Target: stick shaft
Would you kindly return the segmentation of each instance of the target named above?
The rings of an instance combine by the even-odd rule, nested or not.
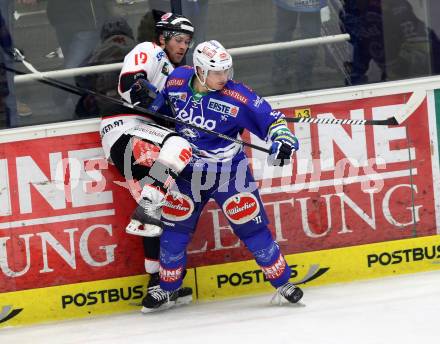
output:
[[[351,119],[346,119],[324,118],[314,118],[310,117],[306,118],[302,117],[296,117],[294,118],[286,118],[286,122],[299,123],[317,124],[340,125],[345,125],[343,124],[350,125],[397,125],[399,124],[395,118],[396,117],[391,117],[386,119],[380,120]]]
[[[213,131],[199,127],[190,123],[185,122],[173,117],[168,116],[155,112],[151,111],[139,106],[130,104],[121,100],[84,88],[80,87],[58,80],[46,77],[41,74],[41,78],[38,78],[37,81],[50,86],[61,89],[80,96],[87,95],[92,95],[110,102],[117,105],[124,106],[150,116],[190,127],[197,130],[202,131],[207,133],[232,142],[258,150],[266,153],[270,153],[269,149],[247,142]],[[26,73],[17,70],[13,68],[3,66],[3,68],[11,72],[22,75]],[[173,107],[171,106],[172,111],[175,111]]]

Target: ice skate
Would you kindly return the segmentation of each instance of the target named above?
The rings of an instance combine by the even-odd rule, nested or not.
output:
[[[143,188],[141,194],[141,198],[137,207],[131,217],[131,221],[126,228],[126,232],[130,234],[148,237],[157,237],[161,235],[163,231],[163,226],[160,221],[162,208],[165,202],[165,192],[155,187],[150,184],[146,184]]]
[[[136,208],[131,217],[130,223],[126,227],[126,232],[130,234],[148,237],[156,237],[162,235],[163,227],[160,221],[161,215],[161,207],[157,207],[153,206],[147,202],[142,201],[140,205]]]
[[[149,292],[142,302],[143,307],[141,311],[143,313],[148,313],[167,309],[173,307],[176,303],[178,295],[178,291],[169,292],[163,290],[158,286]]]
[[[182,287],[175,291],[176,295],[171,296],[169,292],[167,296],[164,294],[168,292],[162,290],[159,285],[160,281],[159,273],[155,273],[150,275],[151,276],[149,282],[147,286],[147,293],[142,302],[142,306],[141,313],[148,313],[159,310],[169,308],[175,305],[177,306],[181,305],[188,304],[192,301],[192,289],[188,287]]]
[[[277,303],[281,305],[282,301],[281,296],[289,302],[295,304],[299,302],[303,296],[303,291],[292,283],[288,282],[285,283],[285,284],[278,288],[276,293],[270,302],[274,303],[274,300],[277,299]]]

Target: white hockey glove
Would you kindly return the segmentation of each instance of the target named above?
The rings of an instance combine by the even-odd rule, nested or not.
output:
[[[272,141],[272,144],[270,148],[270,153],[268,157],[268,164],[275,166],[283,166],[291,163],[293,153],[299,149],[299,143],[297,138],[292,134],[288,128],[285,120],[282,118],[276,121],[270,126],[269,131],[269,136]]]

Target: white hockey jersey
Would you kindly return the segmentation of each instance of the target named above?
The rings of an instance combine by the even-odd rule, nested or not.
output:
[[[131,104],[130,93],[130,88],[137,79],[142,78],[146,79],[159,90],[163,90],[168,75],[173,71],[174,67],[161,47],[154,43],[150,42],[144,42],[137,45],[131,52],[126,55],[119,78],[118,91],[122,98]],[[119,115],[102,118],[100,132],[104,152],[107,159],[110,157],[110,150],[112,146],[119,138],[123,134],[128,132],[139,124],[139,121],[145,121],[146,116],[131,114],[123,114]]]

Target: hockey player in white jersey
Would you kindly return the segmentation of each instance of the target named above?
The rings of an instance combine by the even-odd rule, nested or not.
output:
[[[127,181],[131,192],[138,204],[126,229],[126,233],[143,236],[146,273],[151,275],[146,293],[152,293],[159,285],[159,237],[162,232],[162,225],[160,221],[160,210],[169,185],[190,160],[192,152],[189,143],[173,131],[161,125],[144,114],[136,113],[125,113],[111,116],[103,116],[101,123],[101,136],[103,148],[106,158],[114,164]],[[156,23],[156,41],[139,43],[125,58],[119,79],[118,90],[123,99],[129,103],[149,109],[153,106],[156,93],[163,88],[170,72],[181,63],[192,42],[194,27],[186,17],[171,13],[163,13]],[[179,302],[189,302],[192,297],[192,289],[182,287],[179,292]]]

